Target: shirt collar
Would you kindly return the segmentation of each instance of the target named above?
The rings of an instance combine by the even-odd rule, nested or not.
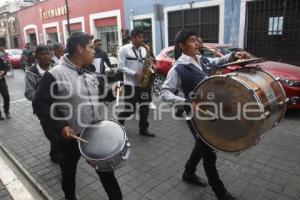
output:
[[[53,57],[59,60],[61,57],[59,58],[54,54],[53,53]]]
[[[39,64],[38,62],[36,66],[37,67],[39,74],[43,75],[46,71],[47,70],[42,69]],[[50,66],[49,67],[50,69]]]
[[[202,68],[199,61],[200,61],[200,56],[198,55],[196,55],[196,60],[195,60],[191,57],[187,55],[182,53],[181,58],[180,56],[180,60],[184,61],[188,63],[192,64],[197,67],[201,69],[202,71]]]
[[[65,54],[62,59],[64,60],[62,60],[65,65],[66,66],[71,69],[76,71],[80,71],[84,68],[82,68],[76,65],[68,58],[68,54]]]
[[[132,42],[130,42],[130,48],[135,48],[133,49],[137,50],[141,49],[141,45],[139,48],[136,48],[132,43]]]

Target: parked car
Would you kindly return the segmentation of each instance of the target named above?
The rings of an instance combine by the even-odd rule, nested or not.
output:
[[[286,95],[292,102],[289,106],[289,108],[294,109],[300,109],[300,67],[284,63],[276,62],[272,61],[263,60],[254,64],[259,66],[259,67],[273,75],[274,77],[279,79],[286,93]],[[163,49],[156,57],[156,61],[155,66],[156,76],[154,81],[153,88],[154,92],[159,92],[168,72],[170,69],[174,61],[175,61],[174,46],[170,46]],[[229,53],[236,51],[243,51],[245,50],[229,45],[224,45],[212,43],[205,43],[204,48],[202,54],[208,57],[220,57]],[[221,70],[222,74],[231,72],[236,70],[241,67],[237,65],[229,66]],[[255,57],[254,54],[250,56]]]
[[[13,68],[20,68],[20,63],[22,52],[22,50],[18,49],[8,49],[4,51],[8,54],[10,62],[11,62]]]

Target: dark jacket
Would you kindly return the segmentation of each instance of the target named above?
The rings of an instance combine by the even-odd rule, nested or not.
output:
[[[52,68],[47,72],[44,75],[38,86],[33,102],[33,107],[34,111],[43,124],[47,124],[52,133],[58,135],[61,133],[63,127],[67,125],[71,127],[78,134],[82,132],[85,127],[85,125],[101,119],[102,115],[98,110],[98,106],[100,102],[98,87],[98,82],[95,74],[80,70],[65,56],[62,59],[60,64]],[[103,99],[111,102],[114,98],[110,89],[107,94]]]
[[[43,77],[39,72],[37,68],[37,64],[35,64],[32,66],[27,70],[26,69],[25,80],[25,92],[24,94],[27,99],[31,101],[33,100],[38,84],[42,78]]]
[[[101,74],[104,74],[105,72],[105,68],[104,64],[105,62],[108,67],[112,67],[112,66],[106,52],[101,49],[95,49],[95,58],[101,58],[103,62],[100,63]]]
[[[9,67],[4,61],[1,57],[0,60],[0,71],[5,71],[5,72],[2,76],[1,78],[0,76],[0,79],[4,79],[4,77],[7,71],[9,71]]]

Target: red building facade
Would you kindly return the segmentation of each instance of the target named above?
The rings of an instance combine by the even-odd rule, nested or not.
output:
[[[82,31],[88,33],[93,34],[95,38],[99,38],[102,40],[103,48],[108,51],[114,52],[117,46],[121,45],[122,30],[124,30],[124,15],[123,0],[68,0],[68,3],[71,33],[77,31]],[[20,36],[20,47],[22,48],[25,43],[29,42],[33,44],[45,44],[50,41],[53,42],[60,42],[65,44],[68,37],[67,18],[67,9],[65,5],[65,0],[47,0],[21,10],[17,12],[18,22],[19,20]]]

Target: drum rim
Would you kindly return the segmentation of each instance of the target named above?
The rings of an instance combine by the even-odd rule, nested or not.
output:
[[[264,72],[270,76],[274,81],[276,81],[281,89],[282,93],[283,91],[283,97],[285,101],[287,99],[285,90],[284,89],[280,81],[279,81],[270,73],[262,69],[260,68],[262,67],[257,66],[259,67],[255,67],[258,69]],[[279,120],[280,121],[282,121],[285,115],[287,109],[287,105],[285,102],[284,107],[282,114],[282,115]]]
[[[81,148],[81,143],[83,142],[77,141],[78,142],[78,146],[81,154],[84,158],[90,161],[105,161],[111,158],[116,156],[116,155],[120,153],[121,152],[117,152],[107,157],[100,159],[96,159],[90,158],[90,157],[85,155]],[[92,123],[90,124],[92,124],[102,121],[111,121],[116,123],[122,128],[124,135],[124,141],[125,141],[121,148],[119,149],[123,150],[125,146],[128,141],[128,138],[124,127],[118,122],[114,120],[110,119],[102,119],[104,120],[99,120]],[[86,127],[80,134],[80,138],[84,132],[87,128],[88,128],[90,127]]]
[[[246,67],[236,70],[237,71],[241,71],[245,68],[256,68],[256,69],[261,71],[265,73],[271,77],[274,81],[276,81],[281,89],[282,93],[283,91],[283,97],[285,101],[287,99],[285,90],[284,89],[280,81],[279,81],[270,73],[264,70],[259,66],[249,66],[251,67]],[[281,116],[279,120],[279,122],[282,121],[285,115],[287,108],[287,104],[284,104],[284,108]]]
[[[199,136],[201,140],[210,147],[215,150],[221,151],[227,153],[240,153],[245,151],[253,146],[254,146],[254,144],[250,146],[245,148],[238,151],[230,151],[215,147],[210,144],[209,143],[201,134],[198,133],[200,132],[197,128],[194,121],[194,118],[191,119],[191,120],[194,131],[196,131],[198,138]],[[211,79],[219,77],[223,77],[225,78],[229,76],[230,76],[231,79],[240,83],[246,87],[249,91],[251,89],[246,83],[240,80],[239,80],[230,74],[235,73],[233,72],[230,73],[221,75],[215,75],[208,77],[207,77],[203,80],[194,88],[193,92],[196,93],[197,90],[200,86],[202,84],[206,81],[210,80]],[[258,103],[261,114],[265,113],[264,112],[264,109],[261,101],[256,93],[253,93],[254,98],[255,98]],[[245,68],[255,68],[264,72],[266,72],[265,71],[258,67],[245,67],[238,70],[235,71],[237,71],[241,70]],[[263,127],[260,127],[259,133],[260,132],[261,132]],[[274,78],[273,75],[272,78]]]

